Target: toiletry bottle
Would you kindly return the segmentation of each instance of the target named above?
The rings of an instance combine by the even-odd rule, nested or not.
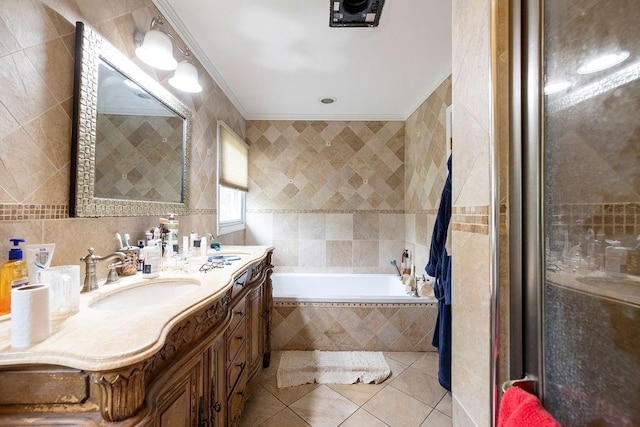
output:
[[[622,247],[620,241],[611,241],[611,246],[606,247],[605,252],[605,271],[612,276],[626,276],[627,252],[627,248]]]
[[[404,249],[402,254],[401,257],[400,270],[403,275],[405,274],[404,271],[405,271],[406,261],[408,257],[408,250],[406,249]]]
[[[410,253],[407,249],[406,251],[406,255],[404,263],[404,267],[403,274],[407,275],[411,275],[412,261]]]
[[[163,243],[159,240],[153,240],[149,242],[149,245],[143,248],[144,264],[142,277],[147,279],[158,277],[159,275],[160,268],[162,257],[161,244]]]
[[[18,288],[28,284],[28,271],[26,263],[24,259],[22,250],[18,243],[26,241],[23,239],[15,238],[9,240],[13,242],[14,246],[9,253],[9,260],[4,263],[0,266],[0,315],[7,314],[11,312],[11,289]]]

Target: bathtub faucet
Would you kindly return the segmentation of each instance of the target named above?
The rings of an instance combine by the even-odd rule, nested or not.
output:
[[[391,265],[392,265],[396,268],[398,275],[398,277],[402,277],[402,275],[399,268],[397,264],[397,261],[395,259],[390,261]]]

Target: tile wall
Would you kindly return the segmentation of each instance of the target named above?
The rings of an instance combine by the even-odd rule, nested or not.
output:
[[[272,244],[277,247],[273,260],[279,271],[308,271],[373,273],[394,271],[389,260],[399,258],[405,246],[404,189],[404,147],[405,135],[403,122],[281,121],[249,121],[247,125],[247,139],[250,146],[250,189],[247,199],[247,244]]]
[[[446,110],[451,104],[451,90],[452,80],[449,76],[436,89],[411,115],[405,123],[405,198],[406,246],[413,251],[417,271],[422,272],[428,260],[432,232],[442,191],[447,177],[446,138]]]
[[[435,351],[431,343],[437,312],[437,305],[431,303],[419,304],[376,304],[354,303],[304,303],[274,302],[272,348],[276,350],[329,350],[352,351]]]
[[[405,122],[247,121],[247,139],[250,145],[250,191],[247,202],[248,214],[247,244],[275,244],[274,263],[280,271],[308,271],[376,273],[394,273],[390,260],[399,260],[404,247],[411,250],[418,272],[426,265],[432,229],[447,171],[445,153],[445,110],[451,103],[451,78],[447,78]]]
[[[147,31],[152,18],[159,13],[150,0],[98,3],[87,0],[22,0],[0,2],[0,154],[0,258],[8,253],[10,237],[24,237],[28,243],[56,242],[57,246],[53,261],[54,265],[76,263],[90,245],[100,254],[113,251],[117,246],[113,237],[116,231],[130,233],[133,240],[142,239],[144,229],[156,224],[157,217],[68,219],[69,178],[75,21],[81,20],[92,27],[183,101],[194,112],[191,179],[191,215],[180,218],[181,226],[190,231],[210,232],[215,230],[215,154],[208,154],[206,149],[215,147],[217,120],[225,120],[239,135],[244,135],[245,120],[197,61],[203,93],[190,95],[176,91],[166,83],[171,73],[155,70],[142,64],[134,55],[134,31]],[[223,243],[244,243],[244,233],[223,236]]]
[[[492,139],[491,104],[491,14],[492,1],[470,2],[466,0],[454,0],[452,7],[453,19],[452,92],[453,106],[453,169],[452,192],[453,209],[452,306],[452,356],[453,424],[457,426],[480,426],[491,425],[491,377],[490,373],[491,359],[490,335],[491,331],[491,272],[490,267],[491,243],[488,229],[481,224],[486,220],[491,197],[490,176],[490,150]],[[481,222],[476,224],[476,216]]]

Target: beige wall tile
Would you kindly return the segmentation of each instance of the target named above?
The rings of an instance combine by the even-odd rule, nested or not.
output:
[[[353,214],[326,214],[326,238],[332,240],[353,240]]]
[[[52,175],[56,173],[56,168],[47,157],[42,155],[42,150],[28,136],[24,130],[21,129],[0,140],[0,175],[3,179],[1,184],[5,191],[11,195],[11,199],[2,201],[7,203],[24,202],[32,192],[41,186],[46,184]],[[24,185],[28,181],[31,185]],[[46,203],[50,203],[47,199]]]
[[[297,239],[300,237],[299,213],[275,213],[273,217],[273,235],[274,239]]]
[[[61,38],[57,38],[37,45],[24,50],[29,60],[58,102],[61,102],[71,96],[73,92],[73,75],[67,71],[73,68],[74,60],[73,56],[66,47]]]
[[[379,254],[378,247],[378,241],[353,240],[353,265],[357,267],[378,267],[379,263],[378,258]]]
[[[299,213],[299,237],[302,239],[324,239],[326,234],[325,215],[317,213]]]
[[[350,267],[353,265],[352,256],[352,241],[343,240],[341,241],[333,241],[329,240],[326,243],[327,267]]]
[[[50,40],[58,35],[56,29],[45,12],[44,7],[39,0],[25,0],[16,2],[8,1],[0,2],[0,15],[6,27],[11,33],[22,49],[27,48],[43,42]]]
[[[42,78],[23,52],[19,51],[10,55],[0,58],[0,98],[3,104],[20,124],[24,125],[54,105],[56,101],[47,84]]]

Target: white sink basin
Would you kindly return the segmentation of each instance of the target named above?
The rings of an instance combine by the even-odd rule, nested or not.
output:
[[[114,310],[133,309],[145,306],[164,304],[198,289],[200,285],[196,282],[190,281],[180,281],[173,280],[167,281],[141,282],[130,287],[98,299],[90,304],[90,308],[101,310]]]

